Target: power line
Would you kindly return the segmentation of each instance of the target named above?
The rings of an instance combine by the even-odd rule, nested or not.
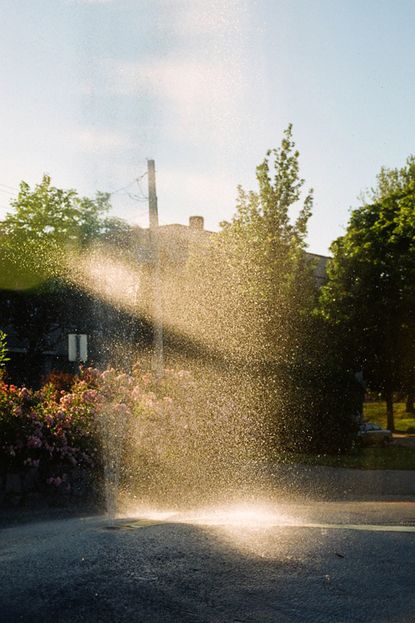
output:
[[[136,202],[143,203],[147,203],[148,197],[144,192],[140,183],[141,181],[149,172],[146,171],[133,180],[128,184],[107,193],[111,196],[118,194],[125,196],[132,200]],[[135,184],[137,184],[140,194],[136,194],[132,192],[126,192]]]
[[[148,199],[148,197],[140,196],[130,193],[128,193],[128,197],[133,200],[142,203],[147,203]]]
[[[143,190],[140,182],[142,181],[144,177],[148,174],[148,171],[146,171],[140,176],[136,179],[137,185],[141,194],[141,198],[146,201],[148,201],[149,198]]]
[[[147,175],[147,171],[144,172],[144,173],[137,178],[134,178],[131,182],[124,186],[109,192],[108,194],[111,195],[117,194],[128,189],[136,183],[139,185],[140,181]],[[141,191],[141,186],[140,189]]]
[[[140,183],[147,175],[149,171],[146,171],[137,177],[127,184],[119,188],[112,190],[107,193],[110,197],[114,195],[120,194],[136,202],[141,203],[145,203],[148,201],[148,197],[145,193]],[[11,191],[20,192],[17,188],[11,186],[0,182],[0,192],[7,194],[14,198],[18,195]],[[140,194],[136,194],[131,192],[125,192],[137,183]],[[10,209],[10,206],[0,205],[1,208],[6,209]]]

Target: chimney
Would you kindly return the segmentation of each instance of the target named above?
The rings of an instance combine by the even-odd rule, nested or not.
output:
[[[204,229],[204,218],[201,216],[190,216],[189,219],[189,228],[195,230],[199,230],[199,231]]]

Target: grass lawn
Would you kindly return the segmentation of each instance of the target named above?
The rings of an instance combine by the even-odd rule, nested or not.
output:
[[[298,463],[308,465],[322,465],[336,467],[363,469],[388,469],[415,470],[415,448],[409,448],[397,446],[391,446],[389,447],[368,447],[357,449],[349,454],[341,455],[312,455],[292,453],[284,453],[275,457],[277,462],[290,463]]]
[[[388,447],[378,447],[374,446],[358,448],[345,455],[312,455],[287,452],[279,452],[274,458],[277,463],[297,463],[307,465],[320,465],[336,467],[363,469],[388,469],[415,470],[415,447],[405,447],[392,445]],[[395,432],[400,433],[415,432],[415,417],[410,417],[405,411],[405,403],[394,403],[395,425]],[[364,406],[364,419],[376,423],[386,428],[386,406],[384,402],[366,402]]]
[[[410,417],[410,415],[405,412],[405,403],[394,403],[395,431],[403,433],[412,432],[407,430],[412,428],[415,433],[415,417]],[[364,417],[365,419],[378,424],[386,428],[386,406],[385,402],[368,402],[364,404]]]
[[[342,455],[312,455],[292,453],[284,453],[276,458],[276,461],[288,463],[299,463],[309,465],[321,465],[337,467],[364,469],[392,469],[415,470],[415,448],[396,446],[378,447],[374,446],[358,448],[348,454]],[[394,403],[395,419],[395,432],[404,433],[415,429],[415,417],[409,417],[405,410],[405,403]],[[386,406],[384,402],[371,402],[364,404],[364,418],[386,428]]]

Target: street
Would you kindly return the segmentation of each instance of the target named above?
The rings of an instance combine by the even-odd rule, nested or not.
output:
[[[288,622],[343,623],[409,623],[415,621],[415,505],[412,501],[366,502],[321,502],[280,506],[255,504],[205,509],[184,513],[143,510],[110,523],[100,516],[11,525],[3,529],[0,538],[1,622],[65,622],[220,623],[283,623]]]

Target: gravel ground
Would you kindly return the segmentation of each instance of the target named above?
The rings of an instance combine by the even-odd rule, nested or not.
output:
[[[170,516],[164,521],[156,519],[143,521],[132,518],[118,519],[109,530],[107,521],[101,517],[73,518],[14,525],[3,528],[0,537],[0,621],[5,623],[22,622],[103,623],[133,622],[152,623],[283,623],[304,622],[327,623],[413,623],[415,619],[415,532],[388,532],[388,525],[400,525],[403,530],[415,525],[415,504],[411,502],[372,502],[362,503],[309,503],[269,507],[263,512],[252,510],[241,516],[221,511]]]

